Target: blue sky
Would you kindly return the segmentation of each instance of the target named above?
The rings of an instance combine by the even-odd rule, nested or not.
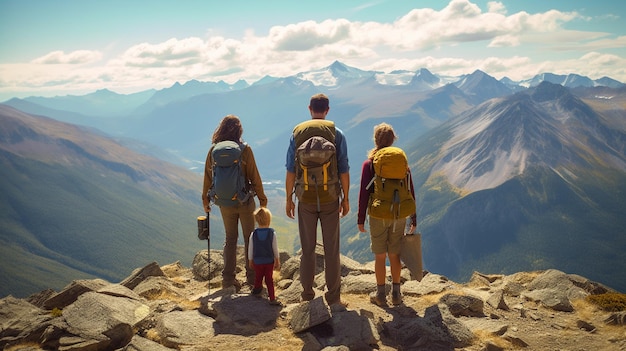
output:
[[[427,69],[436,74],[457,76],[479,69],[499,79],[505,76],[515,80],[523,80],[544,72],[561,74],[576,73],[596,79],[607,76],[626,83],[626,5],[614,0],[579,1],[575,0],[549,1],[487,1],[467,0],[433,1],[376,0],[368,1],[190,1],[0,0],[0,102],[15,97],[35,96],[78,95],[105,88],[120,93],[130,93],[152,88],[160,89],[191,80],[233,82],[241,78],[251,83],[266,75],[282,77],[327,66],[336,60],[361,69],[382,71]]]

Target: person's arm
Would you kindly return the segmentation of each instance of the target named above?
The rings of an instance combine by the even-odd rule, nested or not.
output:
[[[210,200],[208,197],[208,192],[212,185],[212,164],[211,149],[209,151],[206,158],[205,165],[203,185],[202,195],[201,196],[203,204],[204,210],[207,213],[209,213],[211,209],[210,206]]]
[[[373,177],[373,174],[371,164],[371,160],[367,159],[362,165],[362,168],[360,186],[358,201],[358,205],[357,224],[360,232],[366,232],[365,227],[365,221],[367,213],[367,208],[369,203],[370,191],[367,187],[370,183]]]
[[[245,165],[246,169],[246,175],[252,187],[255,192],[259,202],[260,207],[267,207],[267,198],[264,192],[264,190],[261,177],[256,164],[254,155],[252,150],[250,146],[246,146],[246,161]]]
[[[281,264],[280,262],[280,258],[278,248],[277,239],[276,234],[274,230],[272,230],[273,234],[272,247],[274,255],[274,269],[280,269]]]
[[[285,187],[286,197],[286,215],[290,218],[295,218],[295,205],[293,197],[296,176],[295,171],[295,143],[293,134],[290,139],[289,146],[287,151],[285,167],[286,167]]]
[[[340,217],[347,215],[350,210],[349,199],[350,176],[349,172],[348,151],[346,138],[342,131],[338,128],[336,128],[336,136],[335,140],[337,153],[337,163],[338,171],[342,188],[342,201],[340,207]]]
[[[414,233],[415,230],[417,226],[416,213],[413,213],[410,217],[411,220],[410,233]],[[412,176],[410,169],[409,168],[408,174],[409,172],[409,180],[410,190],[414,201],[416,201],[415,192],[413,183]]]
[[[295,205],[293,197],[293,192],[295,184],[295,180],[296,176],[294,172],[287,171],[285,180],[286,202],[286,215],[290,218],[295,219]]]
[[[255,234],[254,232],[249,236],[248,250],[247,254],[250,268],[254,268],[254,264],[253,260],[254,256],[254,243],[253,238]]]
[[[341,185],[342,185],[343,196],[340,208],[340,217],[343,217],[349,213],[350,209],[349,198],[350,176],[349,172],[345,172],[347,173],[341,173],[340,176]]]

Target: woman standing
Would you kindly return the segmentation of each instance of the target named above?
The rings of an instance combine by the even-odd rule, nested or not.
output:
[[[243,130],[239,117],[232,115],[226,115],[215,130],[212,137],[212,146],[208,153],[205,164],[204,181],[203,185],[202,198],[204,209],[208,214],[211,210],[209,192],[214,185],[213,170],[215,163],[212,153],[216,145],[221,142],[228,141],[237,143],[241,149],[241,168],[245,181],[245,186],[252,194],[243,202],[237,201],[233,204],[219,206],[225,230],[225,241],[223,250],[224,262],[224,268],[222,274],[222,288],[233,286],[238,289],[242,286],[236,279],[236,262],[239,221],[243,232],[245,252],[247,253],[250,236],[255,227],[254,216],[255,206],[254,195],[258,197],[260,207],[267,207],[267,200],[263,188],[261,179],[251,147],[243,142],[242,138]],[[251,288],[254,284],[255,272],[249,266],[248,258],[245,254],[246,282]]]
[[[401,243],[404,232],[406,221],[405,217],[391,219],[373,216],[371,209],[374,193],[371,185],[377,186],[373,180],[375,176],[373,159],[381,149],[390,147],[397,138],[392,126],[386,123],[382,123],[374,126],[374,139],[375,147],[369,151],[367,160],[364,161],[362,166],[361,183],[359,195],[358,214],[357,224],[360,232],[365,232],[365,218],[368,211],[369,215],[371,249],[375,256],[375,273],[378,290],[370,295],[370,301],[379,306],[387,306],[386,291],[386,260],[389,256],[392,282],[392,305],[398,305],[402,303],[402,296],[400,290],[400,279],[401,267],[400,255]],[[413,203],[415,198],[411,172],[405,164],[408,183]],[[416,229],[416,215],[413,208],[411,216],[410,234]]]

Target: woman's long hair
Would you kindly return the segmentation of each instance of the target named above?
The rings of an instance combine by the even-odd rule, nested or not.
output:
[[[392,145],[397,138],[392,126],[384,122],[379,124],[374,127],[374,134],[373,139],[375,147],[368,152],[368,158],[372,159],[375,153],[382,148],[387,147]]]
[[[240,121],[238,117],[234,115],[226,115],[222,120],[218,126],[215,130],[212,137],[212,143],[216,143],[228,140],[237,142],[241,142],[241,137],[243,133],[243,129]]]

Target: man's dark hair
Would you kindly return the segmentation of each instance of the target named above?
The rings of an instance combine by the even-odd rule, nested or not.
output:
[[[328,97],[324,94],[320,93],[312,96],[310,102],[310,107],[312,111],[318,113],[327,111],[329,108],[329,101]]]

